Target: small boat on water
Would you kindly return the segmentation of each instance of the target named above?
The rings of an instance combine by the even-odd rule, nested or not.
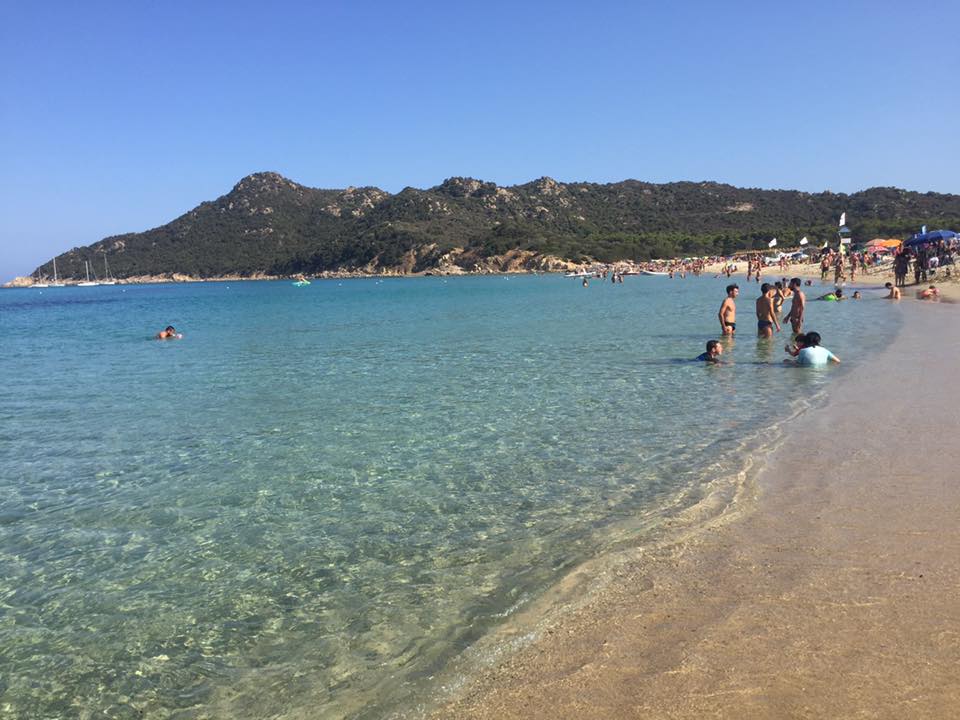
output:
[[[30,286],[33,288],[44,289],[54,287],[65,287],[65,284],[60,282],[59,281],[56,263],[56,259],[54,257],[53,264],[53,271],[54,273],[53,282],[49,283],[45,282],[37,282]]]
[[[311,284],[311,282],[305,279],[300,279],[292,283],[294,287],[300,287],[307,286]]]
[[[107,262],[106,253],[104,253],[105,275],[105,279],[98,284],[105,285],[116,285],[117,281],[110,275],[110,273]]]
[[[88,287],[97,286],[100,284],[96,281],[90,281],[90,270],[88,261],[85,260],[86,281],[77,283],[77,287]]]
[[[584,278],[582,277],[593,278],[595,275],[595,273],[591,271],[580,271],[578,272],[574,272],[566,273],[563,277],[572,278]]]
[[[641,270],[639,275],[650,276],[668,276],[668,272],[658,271],[645,270]]]

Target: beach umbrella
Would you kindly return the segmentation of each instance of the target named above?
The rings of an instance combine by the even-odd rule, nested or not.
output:
[[[926,233],[916,234],[906,241],[905,245],[911,247],[923,245],[932,243],[936,243],[942,240],[950,240],[958,236],[955,232],[947,230],[937,230]]]

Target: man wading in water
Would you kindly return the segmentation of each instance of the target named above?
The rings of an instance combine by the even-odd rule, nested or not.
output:
[[[739,293],[739,287],[735,284],[731,284],[726,287],[727,296],[722,303],[718,315],[723,335],[731,335],[735,334],[736,326],[736,309],[735,300]]]
[[[781,327],[775,311],[773,296],[773,287],[768,283],[763,283],[761,287],[761,295],[756,302],[756,310],[758,330],[758,337],[767,338],[772,337],[773,333],[773,327],[776,327],[777,332],[781,332]]]
[[[801,289],[802,283],[799,277],[790,279],[789,287],[792,292],[792,300],[790,310],[787,317],[791,324],[794,335],[801,333],[803,325],[806,299],[805,295]]]

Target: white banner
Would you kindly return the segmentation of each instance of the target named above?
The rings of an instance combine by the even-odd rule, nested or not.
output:
[[[841,243],[845,245],[851,243],[851,238],[842,238],[841,241]]]
[[[777,244],[777,239],[775,238],[768,243],[768,247],[771,248],[775,247]]]

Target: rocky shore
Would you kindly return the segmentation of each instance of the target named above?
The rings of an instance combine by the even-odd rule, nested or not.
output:
[[[504,254],[475,260],[466,258],[464,250],[457,248],[442,256],[434,266],[420,271],[413,271],[415,257],[396,266],[385,267],[372,263],[361,268],[331,270],[305,276],[309,279],[333,279],[379,277],[410,277],[440,275],[518,274],[546,272],[570,272],[587,268],[597,263],[578,263],[547,255],[521,250],[512,250]],[[140,284],[295,279],[296,276],[261,273],[224,275],[204,277],[178,273],[133,276],[115,280],[117,284]],[[15,278],[1,286],[5,288],[18,288],[31,287],[37,282],[34,278],[26,276]],[[66,285],[76,285],[80,279],[61,279]]]

